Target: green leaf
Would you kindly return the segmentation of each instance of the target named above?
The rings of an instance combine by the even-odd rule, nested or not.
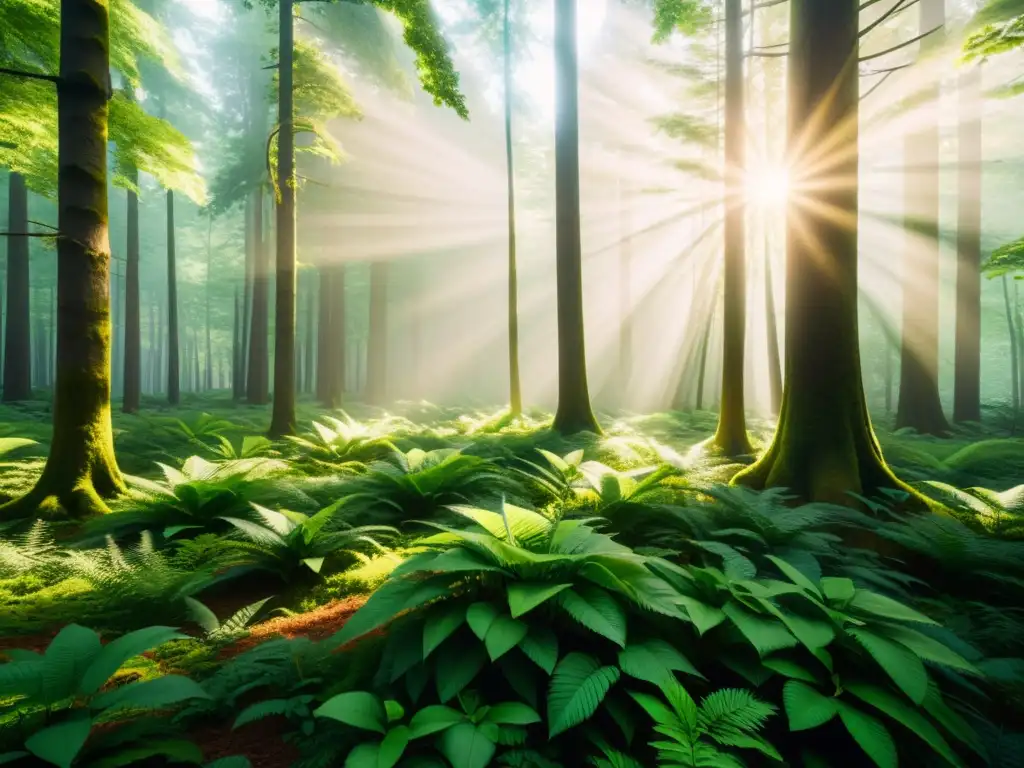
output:
[[[937,753],[953,766],[962,767],[963,763],[931,722],[915,708],[907,705],[903,700],[876,686],[857,683],[847,683],[844,689],[894,719],[923,740]]]
[[[0,753],[0,765],[18,761],[25,757],[29,757],[31,753],[24,751],[12,751],[8,752]]]
[[[937,626],[937,622],[922,614],[890,598],[871,592],[863,590],[857,590],[848,607],[859,611],[890,619],[928,624]]]
[[[801,665],[788,659],[782,658],[766,658],[761,661],[761,665],[788,678],[804,681],[810,683],[816,683],[817,679],[813,674]]]
[[[879,720],[843,702],[836,701],[838,713],[847,730],[858,744],[879,768],[898,768],[898,761],[895,745],[889,732]]]
[[[597,659],[587,654],[573,652],[564,657],[555,669],[549,686],[548,705],[549,738],[553,737],[585,721],[595,713],[611,687],[620,678],[620,671],[615,667],[601,666]]]
[[[399,579],[386,582],[373,592],[365,604],[347,621],[342,629],[331,638],[330,643],[332,647],[342,646],[390,622],[402,612],[420,607],[429,602],[450,595],[450,576],[419,581],[412,579]]]
[[[497,748],[494,742],[486,736],[486,729],[469,722],[462,722],[444,731],[440,739],[439,748],[442,753],[449,761],[453,768],[487,768]]]
[[[388,723],[392,723],[402,719],[405,714],[405,708],[397,701],[388,699],[384,701],[385,712],[387,721]]]
[[[783,702],[789,723],[790,731],[797,731],[814,729],[830,721],[837,713],[836,700],[825,696],[816,690],[803,683],[796,680],[789,680],[783,688]]]
[[[568,588],[572,587],[571,583],[558,584],[552,585],[541,582],[510,582],[507,587],[510,612],[513,618],[518,618]]]
[[[830,602],[838,603],[843,606],[854,597],[856,590],[854,583],[851,579],[847,578],[829,577],[824,577],[820,580],[821,590],[826,600]]]
[[[418,739],[446,729],[465,719],[463,713],[443,705],[433,705],[424,708],[413,715],[409,725],[411,739]]]
[[[499,617],[499,611],[495,606],[487,602],[477,602],[469,606],[466,615],[466,620],[474,634],[483,642],[491,625]]]
[[[171,640],[188,638],[174,628],[159,626],[154,626],[135,631],[122,636],[103,646],[81,678],[78,684],[78,691],[83,695],[91,695],[100,689],[128,660]]]
[[[727,618],[725,613],[719,608],[705,603],[692,597],[682,595],[677,599],[683,606],[701,636],[720,624]]]
[[[535,625],[530,627],[527,635],[520,641],[519,646],[526,656],[549,675],[553,672],[558,659],[558,640],[554,631],[545,626]]]
[[[425,621],[423,635],[423,658],[425,659],[466,621],[466,609],[462,604],[455,603],[448,605],[444,605],[430,612]]]
[[[784,625],[776,620],[756,615],[744,608],[737,601],[731,601],[722,608],[725,613],[741,633],[762,656],[784,648],[788,648],[796,645],[797,641]]]
[[[126,766],[145,764],[148,758],[159,757],[169,758],[166,762],[172,764],[184,763],[197,765],[202,762],[203,755],[199,747],[192,742],[184,739],[164,739],[156,741],[150,741],[140,745],[117,750],[112,754],[98,759],[89,759],[89,768],[119,768]],[[244,768],[248,768],[247,760]]]
[[[491,625],[484,639],[485,646],[492,662],[498,659],[517,645],[526,637],[529,628],[527,624],[507,616],[499,616]]]
[[[444,644],[435,656],[435,675],[438,697],[442,703],[448,702],[470,684],[487,662],[487,654],[480,645],[466,646],[459,643],[448,642]]]
[[[107,713],[113,710],[122,708],[145,709],[158,709],[193,698],[210,698],[199,684],[187,677],[179,675],[166,675],[159,678],[137,682],[100,694],[93,699],[92,706]]]
[[[618,662],[622,672],[632,677],[652,683],[660,687],[669,680],[674,680],[674,671],[680,671],[703,678],[699,671],[677,650],[664,641],[656,639],[632,644],[618,653]]]
[[[378,768],[378,762],[380,751],[380,743],[364,743],[359,744],[352,749],[347,756],[344,764],[345,768]]]
[[[328,700],[313,712],[314,717],[326,717],[354,727],[372,731],[382,734],[386,733],[386,714],[384,706],[380,699],[372,693],[360,691],[353,691],[336,695]]]
[[[37,731],[27,738],[24,744],[26,749],[41,760],[61,768],[69,768],[83,747],[91,731],[92,721],[88,717],[78,716],[61,723],[47,727]]]
[[[403,725],[398,725],[387,732],[379,747],[377,768],[393,768],[401,758],[410,740],[410,727]]]
[[[896,626],[890,626],[880,630],[884,635],[906,647],[922,659],[977,676],[981,676],[981,672],[961,656],[942,643],[918,631],[908,627]]]
[[[864,629],[852,628],[847,631],[863,646],[877,663],[914,703],[920,705],[923,701],[927,691],[929,679],[925,668],[919,657],[905,647],[899,644]]]
[[[205,605],[199,601],[189,596],[185,596],[184,601],[190,618],[204,630],[207,634],[211,634],[220,630],[220,622],[216,615]]]
[[[605,591],[597,587],[582,586],[560,593],[557,598],[560,607],[579,623],[596,634],[602,635],[621,647],[626,646],[626,614],[617,601]]]
[[[91,630],[75,624],[71,624],[64,627],[51,641],[44,654],[44,665],[42,671],[42,695],[47,702],[55,702],[68,697],[75,691],[79,681],[101,650],[99,636]]]
[[[518,702],[506,702],[491,706],[484,717],[484,721],[504,725],[528,725],[542,721],[540,716],[531,706]]]
[[[784,560],[780,558],[770,555],[766,555],[766,559],[770,560],[774,564],[795,584],[819,598],[821,597],[818,587],[811,582],[804,574]]]

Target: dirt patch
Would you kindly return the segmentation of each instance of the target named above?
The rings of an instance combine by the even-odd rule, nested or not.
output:
[[[288,768],[298,760],[299,753],[295,746],[283,740],[286,722],[282,717],[268,717],[232,730],[229,723],[199,729],[190,734],[195,743],[201,748],[205,761],[210,761],[232,756],[246,756],[254,768]]]
[[[15,649],[31,651],[42,654],[61,629],[56,627],[48,631],[20,636],[10,636],[0,638],[0,656],[4,656],[6,651]]]
[[[342,600],[334,601],[311,611],[290,616],[277,617],[252,627],[247,636],[221,650],[220,659],[231,658],[264,642],[281,637],[292,639],[299,637],[307,637],[315,642],[327,639],[340,630],[352,615],[366,603],[367,596],[354,596]]]

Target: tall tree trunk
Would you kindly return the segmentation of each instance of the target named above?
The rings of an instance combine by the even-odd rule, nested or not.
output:
[[[940,250],[939,231],[939,140],[938,117],[939,84],[937,79],[925,88],[928,118],[926,127],[906,138],[905,146],[906,182],[905,205],[908,242],[903,271],[903,318],[900,384],[896,421],[896,428],[910,427],[919,432],[941,436],[948,433],[949,426],[943,413],[938,384],[939,350],[939,275]],[[944,0],[921,0],[920,26],[922,34],[944,23]],[[922,42],[922,49],[933,47],[942,38],[932,34]]]
[[[242,390],[240,386],[242,380],[241,373],[241,302],[238,289],[236,286],[234,303],[231,364],[230,370],[233,399],[240,400],[242,396]]]
[[[859,0],[791,0],[789,74],[789,163],[797,186],[816,191],[810,204],[791,198],[787,219],[787,279],[785,335],[785,387],[779,422],[772,445],[754,465],[739,473],[733,482],[757,488],[786,487],[802,500],[851,504],[850,491],[872,496],[881,487],[898,487],[909,492],[888,470],[870,424],[861,378],[858,330],[858,231],[848,225],[858,212],[858,78]],[[826,154],[816,153],[823,146],[830,148]]]
[[[1014,282],[1014,303],[1015,332],[1017,348],[1018,390],[1019,390],[1018,401],[1024,405],[1024,315],[1022,315],[1019,290],[1019,283]]]
[[[124,341],[123,406],[124,413],[137,413],[140,407],[141,391],[141,328],[139,260],[140,254],[139,217],[138,199],[135,191],[127,190],[127,222],[125,318]],[[138,173],[133,170],[131,179],[137,186],[138,180]]]
[[[337,407],[342,404],[345,392],[346,364],[347,348],[346,344],[345,289],[346,283],[345,262],[340,262],[330,267],[331,277],[329,282],[330,292],[330,314],[328,336],[330,341],[328,397],[328,404],[332,407]]]
[[[307,279],[305,331],[304,337],[305,353],[304,377],[303,392],[312,392],[314,385],[314,366],[315,346],[314,342],[315,336],[315,292],[312,284],[314,275],[311,273]]]
[[[592,410],[588,388],[585,343],[580,220],[580,195],[578,95],[577,13],[576,0],[555,0],[555,97],[556,109],[555,134],[556,230],[556,276],[558,331],[558,364],[559,382],[558,405],[552,427],[565,435],[587,431],[600,434],[601,430]]]
[[[32,387],[29,240],[25,237],[7,237],[7,315],[3,377],[3,402],[14,402],[32,399]],[[9,177],[9,203],[8,230],[17,233],[29,232],[28,211],[28,192],[24,177],[12,172]]]
[[[157,372],[159,368],[157,344],[156,340],[157,318],[156,307],[155,303],[150,303],[149,318],[149,328],[148,332],[149,340],[149,350],[148,354],[149,364],[147,373],[148,389],[150,394],[156,394],[158,387],[158,376]]]
[[[253,200],[256,195],[251,195],[246,198],[244,212],[245,265],[243,280],[244,285],[241,321],[241,345],[239,363],[239,377],[238,388],[240,393],[240,399],[246,397],[248,391],[247,382],[250,347],[250,340],[253,306],[253,293],[256,255],[253,218]]]
[[[53,396],[53,431],[47,463],[34,488],[25,496],[0,508],[0,518],[21,517],[58,506],[71,516],[83,516],[107,510],[103,500],[126,490],[114,456],[110,401],[109,245],[107,211],[107,136],[109,73],[109,18],[105,0],[63,0],[61,4],[60,77],[63,86],[58,89],[58,226],[61,236],[57,242],[59,319],[56,381]]]
[[[388,293],[389,265],[386,260],[372,262],[370,269],[369,337],[367,347],[366,400],[369,404],[381,406],[387,403],[388,321]]]
[[[193,391],[198,392],[203,391],[203,385],[202,368],[200,362],[198,334],[193,330],[192,339],[192,353]]]
[[[266,247],[263,229],[263,189],[257,189],[254,194],[254,200],[252,206],[253,218],[254,273],[252,295],[251,326],[249,333],[249,345],[247,379],[247,399],[250,404],[263,405],[269,403],[269,361],[268,357],[269,309],[269,251]]]
[[[168,402],[173,405],[180,403],[180,359],[176,268],[174,208],[174,194],[172,190],[167,190],[166,195],[167,257],[167,340],[168,350],[167,383]]]
[[[982,158],[982,71],[979,65],[963,69],[959,78],[959,168],[957,250],[955,360],[953,417],[956,422],[981,421],[980,394],[981,368],[981,272]]]
[[[280,9],[278,151],[278,187],[277,222],[274,387],[272,419],[269,432],[272,437],[280,437],[295,432],[296,296],[296,186],[294,162],[293,54],[294,50],[294,29],[293,0],[279,0]]]
[[[506,161],[508,218],[508,321],[510,409],[511,415],[516,416],[522,412],[522,402],[519,355],[518,292],[514,165],[512,127],[512,64],[510,0],[504,0],[503,51],[504,96],[504,116]]]
[[[1002,280],[1004,303],[1009,335],[1010,347],[1011,379],[1011,401],[1015,415],[1020,407],[1019,369],[1018,364],[1018,346],[1017,329],[1012,306],[1010,299],[1007,277],[1003,275]]]
[[[210,288],[212,268],[212,237],[213,219],[211,215],[208,227],[205,297],[206,302],[205,311],[205,389],[209,390],[213,389],[213,362],[211,328]]]
[[[330,405],[330,386],[331,364],[334,348],[330,333],[332,310],[332,300],[331,281],[333,270],[331,266],[324,264],[318,268],[318,303],[316,397],[323,405]]]
[[[765,300],[770,392],[772,413],[778,415],[781,405],[783,384],[778,339],[778,335],[770,252],[768,237],[765,241]]]
[[[885,358],[884,363],[884,384],[885,388],[884,397],[884,405],[886,414],[891,414],[892,410],[893,378],[893,351],[887,342],[884,349]]]
[[[744,183],[743,177],[745,134],[742,21],[742,0],[726,0],[725,145],[726,188],[725,193],[725,238],[723,360],[720,413],[717,429],[712,442],[724,455],[734,457],[752,453],[746,429],[744,392],[745,380],[744,371],[746,324],[746,291]]]

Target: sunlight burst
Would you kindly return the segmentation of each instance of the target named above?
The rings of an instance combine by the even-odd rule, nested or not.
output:
[[[756,169],[748,175],[746,182],[746,190],[749,201],[763,207],[769,207],[780,206],[786,202],[789,193],[790,183],[788,169],[781,167],[769,166]]]

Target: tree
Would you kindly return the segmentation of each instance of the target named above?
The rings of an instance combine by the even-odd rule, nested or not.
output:
[[[32,371],[30,343],[30,286],[28,192],[25,178],[21,174],[12,171],[9,180],[7,256],[7,322],[5,330],[5,354],[3,360],[3,402],[14,402],[31,399],[32,394],[31,375]]]
[[[110,407],[109,240],[107,226],[107,149],[109,82],[109,20],[106,1],[100,0],[62,0],[60,19],[60,62],[58,99],[58,199],[59,203],[58,274],[58,346],[53,408],[53,434],[46,465],[36,485],[27,495],[0,508],[0,517],[9,518],[31,515],[38,510],[59,506],[71,515],[82,516],[106,509],[102,499],[126,490],[114,454]]]
[[[943,413],[938,384],[939,330],[939,269],[940,257],[939,222],[939,143],[938,112],[939,84],[937,80],[920,92],[926,101],[927,119],[925,126],[905,138],[906,191],[906,229],[911,241],[905,256],[903,275],[903,317],[899,397],[895,424],[897,428],[910,427],[919,432],[941,436],[948,433],[949,426]],[[932,50],[941,38],[933,32],[945,23],[944,0],[921,0],[920,33],[926,36],[921,43],[922,51]]]
[[[755,464],[737,474],[732,482],[756,488],[786,487],[802,500],[851,504],[850,491],[870,496],[885,487],[907,490],[888,469],[870,422],[863,389],[859,354],[857,276],[858,233],[854,225],[858,208],[858,0],[790,0],[788,147],[792,189],[787,219],[785,386],[778,427],[771,445]]]
[[[508,334],[510,410],[513,417],[522,413],[522,400],[519,361],[519,334],[517,297],[518,293],[518,280],[516,258],[516,229],[514,168],[512,126],[512,54],[510,0],[504,0],[503,27],[503,87],[508,213]]]
[[[582,282],[582,258],[580,222],[577,31],[577,15],[576,0],[555,0],[555,89],[556,109],[555,132],[556,236],[556,264],[558,335],[558,405],[553,424],[555,430],[564,434],[588,431],[600,434],[601,430],[591,406],[587,379]]]

